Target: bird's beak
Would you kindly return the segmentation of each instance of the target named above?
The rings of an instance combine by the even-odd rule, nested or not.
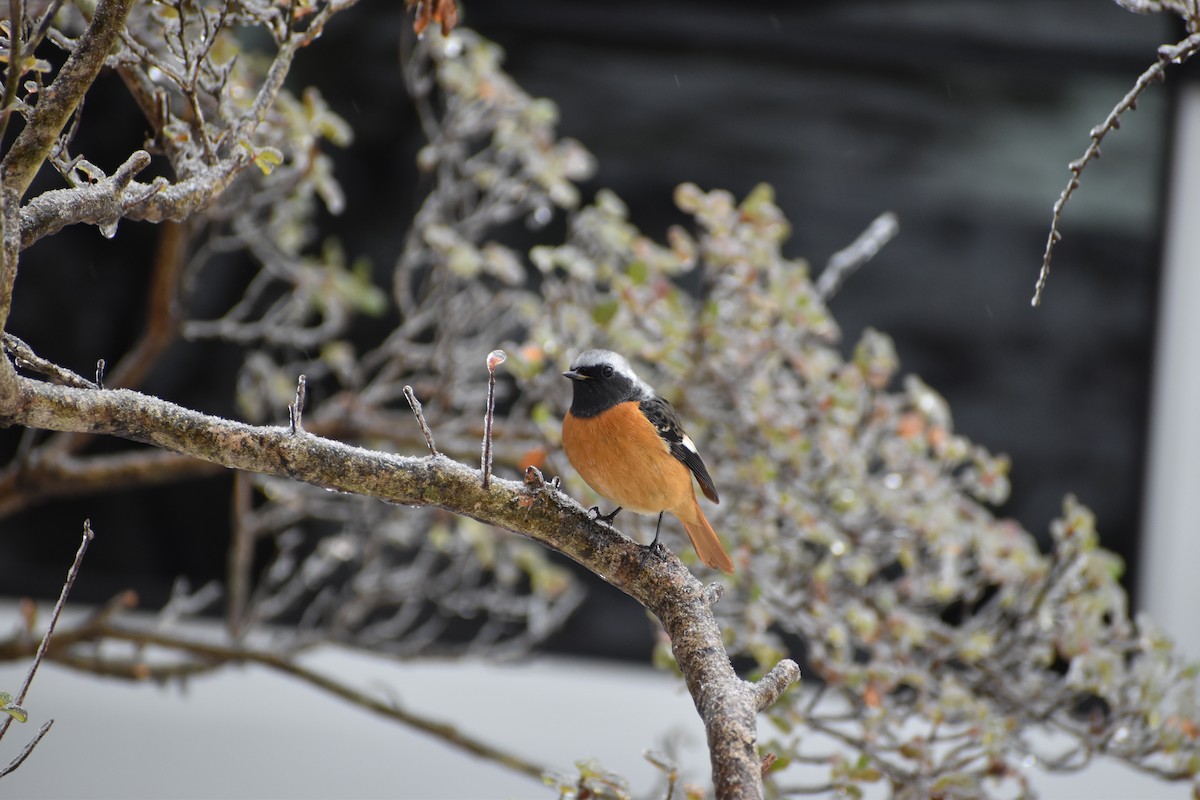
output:
[[[569,370],[562,373],[563,376],[573,381],[583,381],[589,378],[585,375],[573,370]]]

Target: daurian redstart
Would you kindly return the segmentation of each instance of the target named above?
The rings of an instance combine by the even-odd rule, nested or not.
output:
[[[706,467],[691,439],[685,434],[674,408],[635,374],[626,358],[606,350],[588,350],[579,355],[564,376],[573,382],[573,401],[563,421],[562,437],[564,450],[573,467],[596,492],[619,507],[604,519],[610,521],[623,507],[642,514],[658,514],[660,526],[663,512],[669,511],[680,519],[702,563],[730,574],[734,564],[699,506],[693,487],[693,475],[707,499],[719,503],[718,495]]]

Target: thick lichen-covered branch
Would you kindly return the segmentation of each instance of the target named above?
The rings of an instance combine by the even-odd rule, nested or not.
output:
[[[434,506],[527,536],[572,558],[636,599],[657,615],[671,639],[673,652],[707,728],[717,793],[722,798],[761,796],[761,769],[756,747],[756,718],[764,696],[737,676],[724,649],[721,633],[711,609],[714,598],[676,557],[646,561],[642,548],[607,525],[597,524],[580,506],[530,470],[524,483],[494,478],[485,489],[478,472],[443,456],[409,457],[368,450],[281,427],[252,426],[204,414],[133,391],[62,387],[18,376],[19,394],[15,401],[0,408],[2,423],[54,430],[110,434],[232,468],[298,480],[331,490],[365,495],[404,505]],[[772,695],[799,676],[797,666],[784,660],[773,675]]]

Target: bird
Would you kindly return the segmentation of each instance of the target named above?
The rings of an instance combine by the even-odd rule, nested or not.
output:
[[[730,574],[735,565],[699,505],[693,483],[693,476],[707,499],[719,503],[718,494],[711,477],[691,438],[685,433],[674,407],[635,374],[628,360],[615,352],[593,348],[579,354],[563,376],[573,381],[573,398],[562,425],[562,446],[572,466],[595,492],[618,506],[610,515],[602,515],[594,508],[597,518],[609,523],[623,507],[640,514],[658,515],[658,527],[648,552],[657,544],[663,513],[669,511],[680,520],[702,563]]]

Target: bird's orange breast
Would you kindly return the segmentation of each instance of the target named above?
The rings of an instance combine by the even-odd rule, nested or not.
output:
[[[569,412],[564,419],[562,433],[563,447],[572,465],[595,491],[618,506],[643,514],[655,514],[668,510],[679,518],[700,559],[708,566],[728,572],[734,569],[733,561],[696,502],[690,469],[671,453],[670,447],[642,412],[636,400],[617,404],[592,417],[577,417]]]
[[[564,419],[562,433],[563,447],[573,467],[596,492],[621,507],[643,514],[655,514],[695,503],[691,474],[685,465],[671,454],[667,444],[640,410],[636,400],[615,405],[593,417],[579,418],[568,412]]]

